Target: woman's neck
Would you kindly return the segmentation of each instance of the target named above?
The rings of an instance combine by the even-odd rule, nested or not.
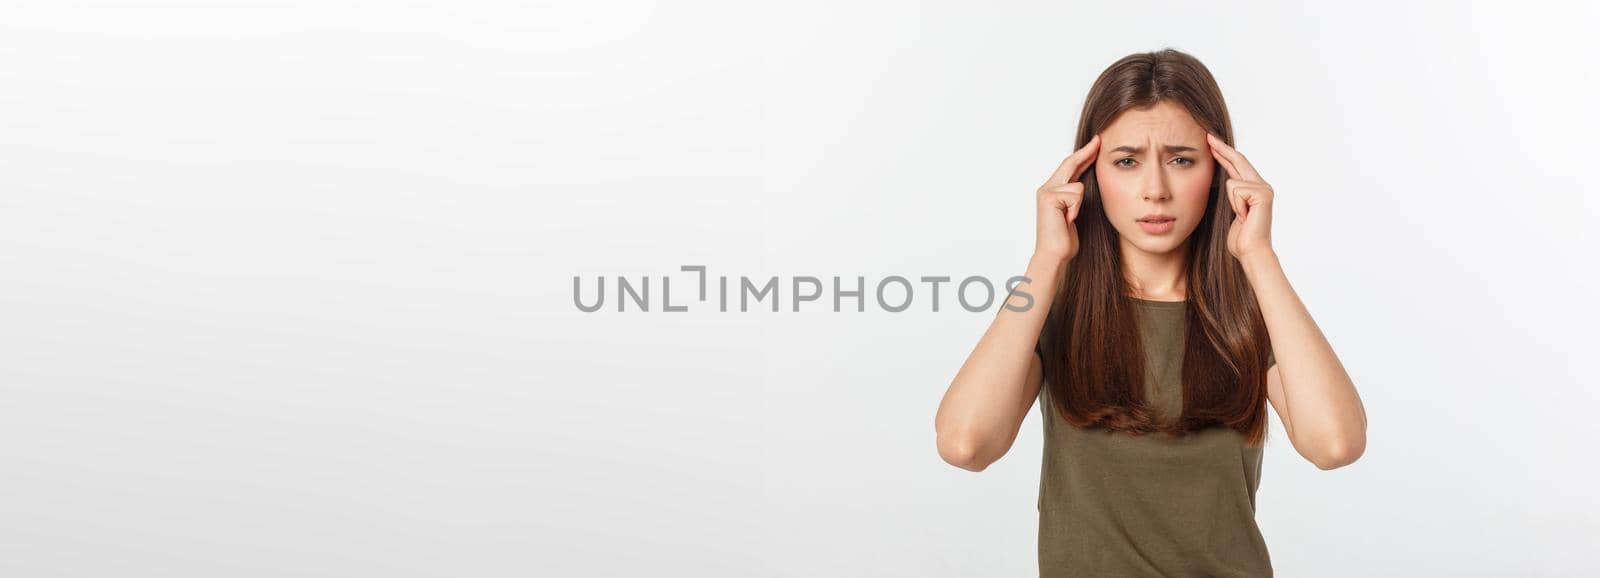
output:
[[[1124,273],[1134,297],[1150,300],[1165,301],[1179,301],[1187,299],[1187,281],[1183,246],[1163,254],[1150,253],[1125,244],[1122,251],[1122,258]]]

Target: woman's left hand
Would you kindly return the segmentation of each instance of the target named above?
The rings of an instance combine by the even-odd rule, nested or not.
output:
[[[1255,255],[1272,254],[1270,234],[1271,214],[1274,192],[1271,186],[1264,181],[1245,157],[1214,135],[1208,134],[1208,141],[1212,155],[1229,175],[1224,187],[1236,217],[1229,228],[1227,244],[1230,253],[1241,261]]]

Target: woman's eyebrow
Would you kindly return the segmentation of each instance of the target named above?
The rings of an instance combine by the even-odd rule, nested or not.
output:
[[[1194,152],[1199,150],[1198,148],[1185,145],[1163,145],[1163,151],[1168,153],[1189,152]],[[1121,145],[1110,150],[1113,152],[1128,152],[1136,155],[1144,152],[1146,148],[1142,146]]]

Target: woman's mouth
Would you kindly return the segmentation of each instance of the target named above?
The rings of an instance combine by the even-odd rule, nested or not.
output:
[[[1171,218],[1153,218],[1151,219],[1140,219],[1139,224],[1146,233],[1154,235],[1167,233],[1174,229],[1175,219]]]

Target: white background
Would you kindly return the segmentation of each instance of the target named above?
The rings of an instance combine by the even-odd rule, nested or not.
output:
[[[832,313],[829,304],[738,313],[694,303],[686,313],[661,312],[660,278],[673,277],[675,303],[693,295],[692,264],[735,278],[1019,275],[1033,246],[1033,191],[1069,150],[1086,89],[1103,68],[1124,54],[1172,46],[1199,56],[1220,80],[1241,149],[1277,190],[1273,238],[1291,281],[1359,387],[1370,419],[1368,450],[1357,464],[1325,473],[1298,456],[1273,421],[1257,515],[1280,576],[1589,576],[1600,574],[1600,501],[1596,497],[1595,261],[1597,93],[1593,3],[1229,5],[1206,3],[710,3],[318,2],[52,2],[0,8],[0,576],[1034,576],[1041,431],[1036,407],[1009,455],[977,475],[942,463],[934,447],[933,415],[945,387],[992,317],[919,294],[909,312]],[[578,311],[572,277],[651,277],[651,312]]]

